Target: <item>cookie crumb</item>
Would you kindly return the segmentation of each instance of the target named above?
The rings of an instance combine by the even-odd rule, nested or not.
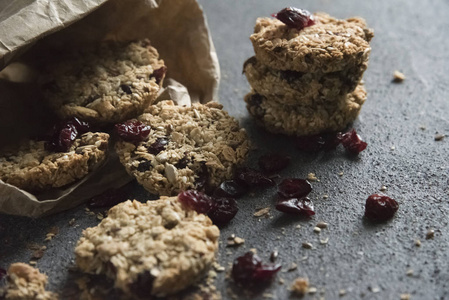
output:
[[[324,238],[326,239],[321,239],[320,242],[320,244],[324,245],[328,243],[329,239],[330,238]]]
[[[317,292],[317,288],[315,287],[311,287],[308,289],[308,293],[311,294],[315,294]]]
[[[405,75],[401,72],[397,70],[395,70],[393,74],[393,82],[398,83],[400,83],[404,81],[405,79]]]
[[[372,293],[376,293],[380,292],[380,288],[378,287],[371,287],[370,289]]]
[[[239,246],[243,244],[244,244],[245,240],[242,238],[234,236],[232,236],[228,238],[227,245],[228,247],[235,246]]]
[[[296,263],[292,262],[291,264],[286,271],[286,272],[290,272],[296,270],[298,266]]]
[[[291,292],[300,296],[301,296],[305,295],[308,291],[309,282],[307,278],[304,278],[300,277],[295,279],[290,288]]]
[[[307,180],[312,181],[312,182],[319,181],[315,174],[316,173],[309,173],[307,177]]]
[[[265,207],[267,208],[263,208],[256,211],[253,215],[255,217],[268,216],[270,211],[270,207]]]
[[[328,227],[328,223],[321,221],[317,223],[316,226],[317,227],[321,229],[326,229]]]
[[[400,300],[409,300],[411,299],[411,295],[407,293],[402,294],[400,296]]]
[[[418,238],[416,241],[415,239],[415,246],[420,247],[421,246],[421,242]]]
[[[406,275],[409,276],[413,276],[414,272],[414,270],[413,269],[409,269],[406,271]]]
[[[445,135],[443,134],[436,134],[434,138],[435,141],[440,141],[444,139],[445,137]]]
[[[313,231],[316,233],[320,233],[321,232],[321,228],[317,227],[314,227]]]
[[[323,196],[323,200],[324,198],[325,200],[329,198],[330,197],[326,194],[324,194]]]
[[[426,233],[426,237],[427,241],[429,239],[433,239],[434,237],[435,231],[432,229],[431,229]]]
[[[270,261],[272,262],[275,262],[278,256],[278,252],[279,251],[275,250],[271,253],[270,257]]]
[[[214,271],[221,272],[225,271],[225,267],[221,266],[219,263],[215,262],[213,264],[213,268],[216,270]]]
[[[347,293],[348,292],[344,289],[340,289],[342,290],[339,290],[339,296],[342,297],[346,295]]]
[[[342,171],[338,173],[339,176],[343,176],[344,174],[344,172]]]
[[[76,221],[75,218],[73,218],[68,222],[69,226],[73,226],[74,225]]]
[[[381,186],[380,191],[386,191],[387,189],[387,187],[385,186]]]
[[[391,146],[390,148],[391,150],[395,150],[397,148],[395,146]]]
[[[312,244],[308,242],[304,242],[303,244],[302,242],[302,247],[306,249],[312,249],[313,247],[313,245]]]

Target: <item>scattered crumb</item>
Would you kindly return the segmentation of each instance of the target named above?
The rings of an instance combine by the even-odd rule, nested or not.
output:
[[[301,227],[301,225],[299,224],[295,226],[296,229],[300,229]]]
[[[347,291],[345,289],[341,289],[340,291],[339,289],[339,296],[342,297],[346,295]]]
[[[436,134],[434,138],[435,141],[440,141],[444,139],[445,137],[445,135],[443,134]]]
[[[393,82],[397,83],[401,83],[402,82],[405,80],[405,75],[397,70],[395,72],[394,70],[393,77]]]
[[[74,225],[76,220],[74,219],[76,218],[73,218],[68,222],[69,226],[73,226]]]
[[[323,199],[328,199],[330,197],[326,194],[324,194],[323,197]]]
[[[97,219],[101,221],[102,219],[103,221],[104,217],[102,213],[97,213],[96,218],[97,216]]]
[[[390,150],[391,148],[391,150],[395,150],[395,146],[391,146]]]
[[[421,246],[421,242],[418,238],[416,241],[415,239],[415,246],[420,247]]]
[[[313,231],[316,233],[320,233],[321,232],[321,228],[317,227],[314,227]]]
[[[409,300],[411,299],[411,295],[407,293],[408,294],[404,293],[406,294],[401,294],[400,296],[400,300]]]
[[[283,285],[285,282],[286,281],[282,278],[279,278],[279,284]]]
[[[307,278],[302,278],[300,277],[295,279],[290,288],[291,292],[301,296],[305,295],[308,291],[309,282]]]
[[[296,270],[298,266],[296,263],[292,262],[291,264],[286,271],[286,272],[290,272]]]
[[[311,294],[315,294],[317,292],[317,288],[315,287],[311,287],[308,289],[308,293]]]
[[[275,250],[271,253],[270,257],[270,261],[274,262],[274,260],[275,262],[278,256],[278,252],[279,251]]]
[[[406,271],[406,275],[409,276],[413,276],[414,272],[414,270],[413,269],[409,269]]]
[[[44,254],[44,250],[41,249],[33,251],[32,255],[32,259],[38,259],[42,258]]]
[[[338,173],[339,176],[343,176],[344,174],[344,172],[342,171]]]
[[[308,242],[304,242],[303,244],[302,242],[302,247],[306,249],[312,249],[313,247],[313,245],[312,244]]]
[[[268,216],[270,211],[270,207],[266,207],[266,208],[259,209],[252,215],[255,217]]]
[[[371,287],[371,291],[372,293],[376,293],[380,292],[380,288],[378,287]]]
[[[36,262],[38,261],[32,260],[28,262],[30,263],[29,264],[34,266],[38,263]]]
[[[322,239],[320,240],[320,244],[324,244],[323,245],[328,243],[329,239],[330,238],[324,238],[326,239]]]
[[[387,187],[385,186],[381,186],[380,191],[386,191],[387,189]]]
[[[262,296],[265,298],[275,299],[273,298],[275,298],[273,294],[268,293],[264,293]]]
[[[321,221],[317,223],[316,226],[317,227],[321,229],[324,229],[328,227],[328,223]]]
[[[426,237],[427,241],[429,239],[433,239],[434,237],[435,231],[432,229],[431,229],[426,233]]]
[[[425,129],[426,131],[426,126],[424,125],[420,125],[419,128],[420,129],[424,131]]]
[[[312,182],[319,181],[315,174],[316,173],[309,173],[307,177],[307,180],[312,181]]]
[[[227,246],[230,247],[235,246],[239,246],[245,243],[245,240],[243,238],[237,237],[233,234],[227,240]]]
[[[219,263],[215,262],[213,264],[213,268],[216,270],[214,271],[221,272],[225,271],[225,267],[221,266]]]

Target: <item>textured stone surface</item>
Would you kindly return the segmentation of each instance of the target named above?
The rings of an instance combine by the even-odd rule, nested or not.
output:
[[[292,5],[292,1],[237,1],[199,0],[206,12],[221,65],[222,77],[220,100],[231,115],[237,117],[259,149],[251,157],[255,167],[258,156],[281,149],[293,158],[290,166],[281,172],[282,177],[304,177],[313,172],[320,181],[312,183],[313,190],[310,196],[314,202],[316,214],[310,221],[287,217],[273,209],[276,187],[239,199],[240,211],[228,226],[221,230],[221,240],[225,243],[227,237],[234,233],[245,240],[245,244],[236,248],[219,247],[219,263],[224,266],[253,247],[258,249],[259,256],[265,261],[275,249],[279,252],[277,259],[286,271],[295,262],[298,266],[297,270],[277,275],[286,282],[281,286],[276,279],[264,292],[273,294],[278,299],[288,299],[288,288],[297,277],[308,277],[310,286],[317,288],[317,293],[303,299],[316,299],[325,288],[324,298],[338,299],[340,290],[346,290],[345,299],[399,299],[401,294],[411,294],[411,299],[444,299],[449,297],[449,271],[447,267],[449,259],[449,205],[447,201],[449,166],[447,162],[449,140],[434,141],[436,133],[448,134],[449,129],[447,96],[449,92],[449,53],[444,51],[449,45],[444,28],[448,28],[449,4],[444,1],[425,2],[416,0],[380,1],[302,1],[303,8],[313,11],[323,11],[340,18],[362,15],[377,34],[371,44],[370,65],[364,76],[368,98],[354,126],[368,144],[368,148],[356,158],[347,157],[341,148],[335,152],[312,154],[299,153],[288,138],[275,136],[258,129],[248,115],[243,98],[250,90],[244,75],[240,75],[243,62],[254,53],[249,38],[257,17],[266,16],[286,6]],[[28,261],[32,252],[25,247],[28,242],[42,243],[51,226],[59,226],[59,232],[47,245],[47,250],[36,266],[49,277],[49,290],[59,291],[74,275],[67,270],[74,258],[73,249],[82,229],[100,223],[94,216],[87,215],[82,206],[65,213],[37,220],[0,215],[0,267],[6,268],[13,261]],[[383,186],[387,187],[385,193],[398,201],[401,208],[391,222],[374,225],[362,220],[365,199]],[[224,279],[225,273],[218,273],[217,285],[225,300],[231,298],[225,289],[234,286]],[[253,215],[256,210],[269,206],[272,219],[261,217],[260,223]],[[402,71],[407,77],[401,84],[392,83],[394,70]],[[320,220],[329,224],[318,234],[312,230]],[[132,197],[146,198],[145,191],[141,187]],[[432,228],[436,231],[434,238],[425,240],[426,233]],[[303,242],[312,243],[313,249],[302,249]],[[80,227],[69,226],[68,221],[73,218]],[[234,289],[241,299],[245,299],[238,289]],[[329,237],[327,246],[319,243]],[[415,246],[415,240],[421,240],[421,247]],[[406,274],[409,269],[413,270],[412,277]],[[253,299],[263,299],[261,294]]]

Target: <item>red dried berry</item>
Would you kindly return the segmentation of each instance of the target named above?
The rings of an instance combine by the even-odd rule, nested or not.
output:
[[[291,158],[289,156],[275,153],[271,153],[271,154],[264,155],[259,158],[258,163],[260,168],[264,171],[268,173],[278,172],[279,171],[287,167],[290,162]]]
[[[167,68],[166,66],[162,66],[161,68],[154,70],[152,74],[151,73],[150,78],[153,77],[155,78],[157,84],[161,84],[160,83],[165,75],[167,70]]]
[[[281,197],[289,199],[290,198],[301,198],[306,196],[312,191],[312,187],[311,185],[307,180],[294,178],[288,178],[290,179],[285,179],[279,184],[278,189],[278,193]]]
[[[164,138],[157,138],[155,142],[150,145],[147,149],[148,149],[148,153],[155,155],[159,154],[160,152],[164,150],[169,142],[168,138],[162,137]]]
[[[137,120],[133,119],[125,122],[116,124],[115,129],[119,137],[125,141],[129,142],[136,143],[146,140],[151,130],[151,127]]]
[[[199,191],[195,190],[187,190],[189,191],[185,191],[181,192],[178,196],[178,199],[183,205],[189,209],[194,210],[199,213],[207,214],[211,209],[212,207],[212,199],[207,195]]]
[[[257,255],[250,251],[239,257],[234,260],[231,274],[235,282],[242,285],[250,287],[257,285],[261,283],[265,283],[273,279],[277,272],[281,269],[281,265],[277,264],[263,265],[261,259]]]
[[[216,224],[223,225],[229,223],[234,217],[238,211],[238,207],[236,201],[232,198],[215,198],[212,203],[212,207],[208,213],[208,215],[215,225]]]
[[[276,183],[273,180],[265,176],[265,175],[258,171],[250,168],[245,167],[237,170],[235,176],[235,180],[240,184],[246,185],[250,187],[257,187],[272,186]]]
[[[366,201],[365,208],[365,212],[364,216],[369,219],[375,221],[385,221],[392,218],[398,210],[399,206],[397,202],[393,199],[385,195],[379,194],[370,195]]]
[[[302,198],[298,198],[284,199],[279,199],[275,207],[278,210],[285,213],[298,215],[303,216],[311,217],[315,214],[312,201],[306,197]]]
[[[45,149],[49,151],[62,152],[67,152],[70,148],[78,135],[78,131],[76,127],[73,123],[69,121],[65,121],[55,125],[52,132],[50,139],[45,143]]]
[[[314,18],[310,12],[306,10],[299,9],[294,7],[287,7],[275,14],[271,15],[276,18],[288,26],[288,27],[298,29],[296,30],[301,30],[306,27],[311,26],[315,24]]]
[[[361,152],[366,149],[367,145],[368,144],[361,139],[361,138],[353,128],[352,130],[342,135],[341,142],[345,149],[352,154],[357,154]]]
[[[218,197],[231,198],[238,198],[242,196],[248,191],[248,186],[237,183],[235,180],[228,180],[223,182],[214,190],[213,195],[215,197],[220,198]]]

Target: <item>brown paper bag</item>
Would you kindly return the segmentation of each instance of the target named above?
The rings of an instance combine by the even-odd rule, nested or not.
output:
[[[71,0],[49,1],[26,1],[0,2],[0,70],[0,114],[0,139],[11,142],[14,138],[38,129],[47,118],[45,109],[41,109],[36,84],[37,75],[33,63],[57,52],[106,40],[124,41],[145,38],[149,38],[168,67],[168,73],[160,99],[173,99],[181,105],[188,105],[192,102],[199,101],[203,103],[214,99],[217,94],[219,78],[219,66],[215,51],[202,10],[196,0],[93,0],[79,1]],[[110,188],[121,186],[131,180],[111,148],[109,157],[103,166],[83,179],[67,187],[35,195],[0,181],[0,213],[37,217],[69,209]],[[24,126],[14,126],[21,121]]]

